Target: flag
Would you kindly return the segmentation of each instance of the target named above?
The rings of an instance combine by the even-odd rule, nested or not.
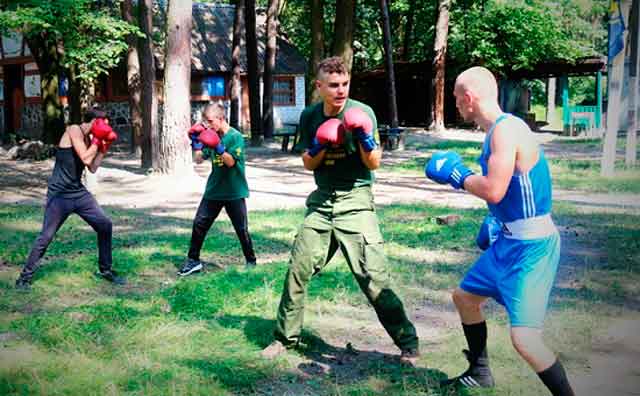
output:
[[[624,37],[625,25],[620,5],[620,0],[610,0],[609,16],[608,37],[608,55],[609,63],[612,63],[613,59],[624,49]]]

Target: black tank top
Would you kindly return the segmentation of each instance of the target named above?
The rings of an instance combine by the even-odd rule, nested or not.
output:
[[[81,177],[84,170],[85,166],[73,147],[63,148],[58,147],[55,155],[56,159],[53,172],[48,183],[48,197],[59,196],[67,198],[74,198],[79,197],[88,192],[81,181]]]

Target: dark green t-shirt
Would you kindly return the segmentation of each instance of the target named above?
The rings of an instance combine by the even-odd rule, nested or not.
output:
[[[226,152],[233,156],[235,163],[233,167],[229,167],[225,166],[221,158],[214,150],[207,148],[203,150],[204,154],[211,156],[212,166],[212,171],[208,179],[204,195],[204,199],[215,200],[233,200],[249,197],[249,191],[245,173],[244,136],[234,128],[230,128],[222,137],[222,142],[226,148]]]
[[[373,184],[374,178],[373,172],[365,166],[360,157],[360,147],[357,143],[356,134],[346,133],[344,145],[337,147],[331,147],[327,149],[322,164],[313,171],[316,184],[319,188],[338,189],[344,189]],[[373,123],[373,132],[378,142],[377,121],[375,115],[370,107],[356,100],[348,99],[342,111],[335,116],[329,117],[324,115],[322,102],[309,106],[302,111],[299,123],[300,139],[296,147],[298,151],[303,151],[311,147],[313,139],[319,126],[328,119],[333,118],[343,119],[344,112],[351,107],[359,107],[370,117]]]

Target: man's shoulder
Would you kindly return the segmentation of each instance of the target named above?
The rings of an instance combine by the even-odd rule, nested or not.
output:
[[[323,103],[322,102],[318,102],[318,103],[311,104],[304,108],[301,114],[301,120],[303,117],[306,118],[315,113],[318,113],[322,108]]]
[[[373,112],[373,109],[368,105],[362,102],[355,99],[349,98],[347,102],[347,107],[357,107],[368,111]]]

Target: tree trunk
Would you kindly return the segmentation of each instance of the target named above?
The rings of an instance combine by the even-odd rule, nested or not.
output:
[[[240,116],[241,110],[240,106],[241,90],[241,68],[240,63],[241,43],[242,33],[244,29],[244,24],[245,18],[244,13],[245,7],[244,0],[236,0],[232,44],[232,75],[230,85],[230,125],[236,129],[241,130],[240,123]]]
[[[142,114],[142,134],[141,151],[142,149],[141,164],[142,168],[147,169],[153,168],[152,139],[157,136],[157,129],[158,105],[157,96],[155,90],[155,61],[153,55],[152,24],[152,12],[153,0],[143,0],[139,2],[139,25],[146,38],[139,40],[139,62],[141,66],[141,92]]]
[[[393,58],[393,52],[388,7],[386,0],[379,0],[380,9],[382,18],[384,48],[385,54],[385,66],[386,72],[387,92],[389,111],[389,123],[392,128],[398,128],[398,110],[396,100],[396,95],[395,80]]]
[[[273,138],[274,128],[273,87],[274,81],[273,73],[274,74],[276,55],[277,31],[279,0],[269,0],[269,5],[267,15],[267,25],[266,29],[263,80],[263,111],[262,115],[263,123],[264,138],[269,139]]]
[[[132,35],[127,38],[128,47],[127,60],[127,84],[129,95],[130,122],[131,126],[130,145],[130,151],[138,157],[142,155],[141,149],[142,135],[141,89],[141,82],[139,58],[136,42],[136,37]],[[124,20],[131,24],[136,24],[133,17],[132,7],[132,0],[124,0],[121,4],[121,13]]]
[[[556,108],[555,102],[556,94],[556,81],[557,81],[555,77],[549,77],[547,80],[547,105],[546,112],[545,121],[550,124],[554,121],[556,116],[555,112]]]
[[[260,104],[259,75],[257,57],[256,19],[255,0],[245,0],[246,34],[246,46],[248,70],[250,111],[251,135],[251,144],[255,146],[259,146],[262,140]]]
[[[629,113],[629,120],[626,141],[625,166],[635,166],[637,154],[638,104],[638,85],[639,49],[640,9],[640,0],[632,0],[631,14],[629,22],[629,29],[631,33],[630,81],[629,86],[629,99],[628,103]]]
[[[323,23],[324,19],[323,6],[323,0],[311,0],[311,57],[308,69],[307,82],[308,82],[307,97],[307,104],[315,103],[321,100],[315,84],[317,73],[317,66],[324,56],[324,28]]]
[[[72,67],[65,72],[65,74],[68,79],[68,91],[69,121],[72,124],[79,124],[82,119],[82,82],[76,78],[76,68]]]
[[[334,32],[333,55],[342,57],[350,73],[353,62],[353,45],[355,5],[356,0],[336,0],[336,14]]]
[[[444,130],[444,100],[445,78],[445,64],[446,56],[449,21],[449,16],[450,0],[439,0],[439,8],[434,47],[433,74],[433,83],[434,93],[433,110],[434,118],[432,128],[438,131]]]
[[[416,1],[414,0],[409,0],[407,15],[407,19],[404,31],[403,44],[402,59],[408,62],[410,53],[410,47],[411,41],[414,22],[415,7]]]
[[[43,36],[32,36],[27,38],[28,45],[37,64],[40,73],[41,79],[43,122],[43,130],[41,134],[41,140],[50,144],[57,144],[64,132],[65,126],[63,107],[59,95],[59,76],[62,71],[60,67],[61,59],[61,48],[54,42]]]
[[[191,65],[192,0],[170,0],[168,4],[164,77],[164,114],[162,120],[162,131],[157,142],[152,143],[158,147],[152,152],[158,156],[154,168],[165,174],[182,174],[189,171],[192,158],[189,142],[186,135],[191,123],[190,85]]]

